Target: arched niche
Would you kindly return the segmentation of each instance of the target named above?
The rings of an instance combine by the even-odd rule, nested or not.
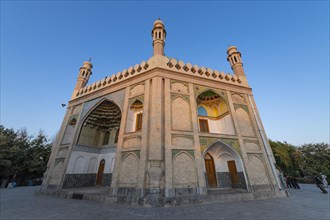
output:
[[[125,133],[134,132],[142,130],[142,126],[143,120],[142,122],[143,116],[143,102],[140,100],[136,100],[129,106],[126,123]]]
[[[235,134],[235,131],[231,115],[230,114],[229,107],[226,101],[223,97],[212,90],[208,90],[198,95],[196,100],[197,104],[198,119],[199,129],[200,132],[208,133],[229,134]]]
[[[98,103],[87,115],[84,119],[82,124],[77,143],[81,145],[87,146],[100,147],[104,145],[110,145],[114,144],[115,139],[115,135],[111,135],[112,133],[116,133],[120,126],[121,120],[121,111],[119,107],[115,103],[111,101],[106,99]]]

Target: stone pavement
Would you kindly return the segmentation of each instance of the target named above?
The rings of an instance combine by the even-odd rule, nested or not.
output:
[[[0,220],[20,219],[25,220],[51,220],[74,219],[72,220],[95,219],[101,220],[108,219],[206,219],[216,219],[220,220],[235,219],[276,219],[280,220],[285,219],[313,219],[317,220],[330,219],[330,215],[329,194],[324,194],[314,185],[301,184],[301,190],[289,189],[291,197],[287,198],[247,201],[227,203],[217,203],[189,205],[165,208],[147,208],[139,206],[130,206],[119,204],[107,204],[98,202],[83,200],[63,199],[55,197],[38,195],[33,194],[39,187],[20,187],[12,189],[0,189],[0,195],[1,199],[0,216]]]

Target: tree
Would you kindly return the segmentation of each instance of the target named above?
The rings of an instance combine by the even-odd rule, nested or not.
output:
[[[16,132],[12,129],[8,129],[1,125],[0,126],[0,136],[1,140],[0,145],[0,179],[7,180],[15,179],[19,184],[24,184],[30,179],[41,177],[45,171],[47,166],[47,162],[50,155],[51,149],[51,145],[48,140],[46,135],[41,131],[39,133],[36,137],[29,136],[26,129],[22,129]]]
[[[269,140],[270,145],[272,149],[276,162],[277,166],[286,174],[292,176],[299,176],[300,172],[299,171],[298,163],[297,162],[299,154],[297,154],[297,148],[294,146],[285,142],[280,142],[278,141],[276,142]]]
[[[301,157],[299,160],[299,165],[304,174],[304,175],[311,176],[318,174],[321,172],[330,178],[330,149],[328,144],[324,143],[317,143],[315,144],[305,144],[298,148],[299,153],[300,151]]]

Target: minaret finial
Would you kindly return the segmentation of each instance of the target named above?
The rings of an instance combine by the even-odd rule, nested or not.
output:
[[[91,62],[92,58],[91,56],[89,59],[89,62]]]
[[[158,19],[159,20],[161,20],[159,16]]]

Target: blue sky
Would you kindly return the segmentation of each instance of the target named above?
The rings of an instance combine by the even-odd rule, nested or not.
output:
[[[71,96],[80,66],[91,57],[94,67],[90,83],[134,65],[152,56],[152,46],[151,31],[154,20],[160,17],[165,24],[167,34],[165,54],[191,63],[221,71],[233,73],[226,59],[226,50],[229,45],[236,45],[242,54],[245,72],[251,87],[268,137],[273,140],[284,141],[297,145],[315,142],[329,142],[329,1],[272,1],[268,2],[256,1],[163,1],[159,2],[143,1],[25,1],[1,1],[1,124],[9,128],[20,129],[24,127],[32,134],[36,134],[41,128],[52,138],[59,129],[66,109],[61,107],[61,103],[67,103]]]

